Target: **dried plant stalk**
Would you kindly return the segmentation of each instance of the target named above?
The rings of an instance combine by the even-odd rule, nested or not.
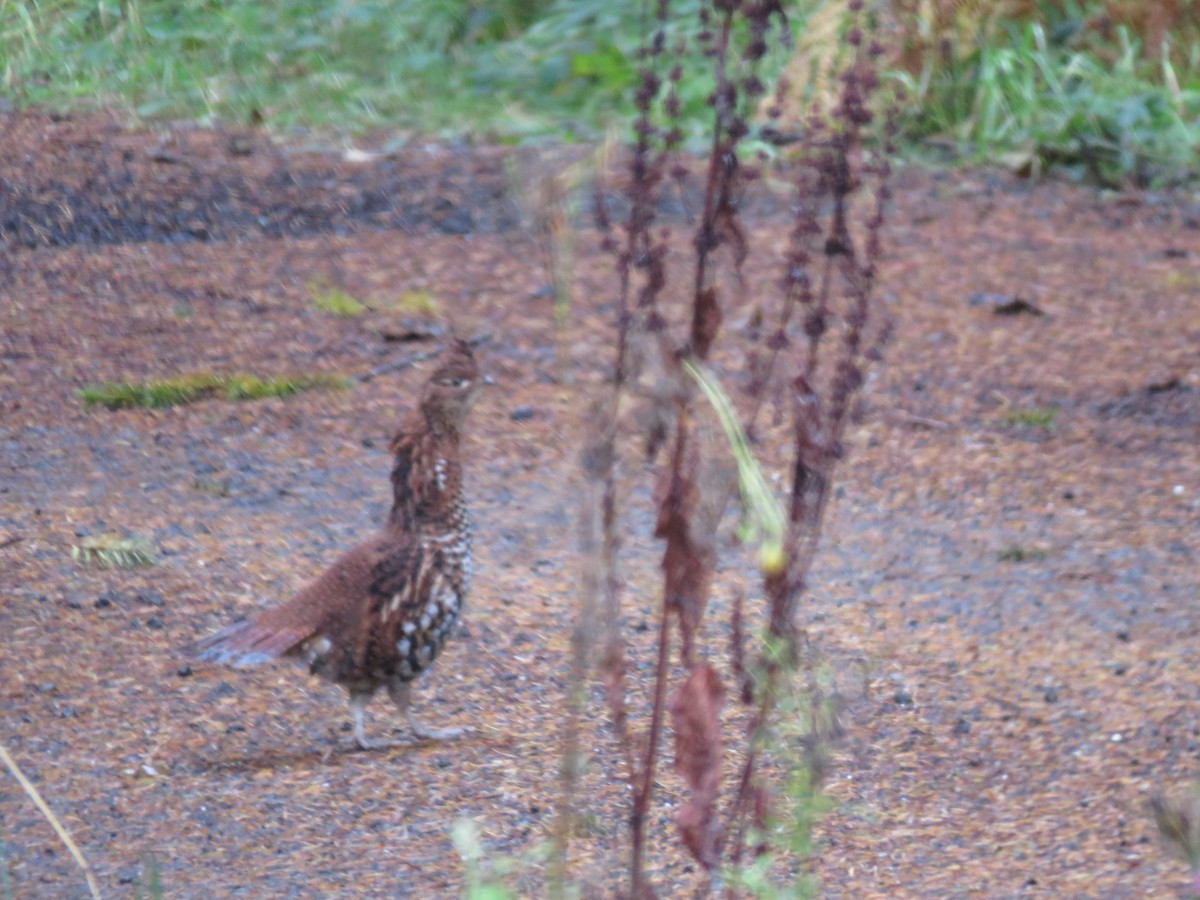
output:
[[[83,872],[87,884],[92,897],[99,900],[100,894],[97,882],[90,866],[65,828],[33,784],[28,779],[3,744],[0,744],[0,759],[51,826]]]
[[[670,62],[663,26],[671,4],[659,0],[657,29],[647,42],[636,100],[638,112],[629,171],[629,214],[617,239],[598,191],[596,216],[619,281],[616,356],[608,396],[595,408],[599,431],[583,452],[583,469],[594,505],[585,510],[585,618],[599,611],[605,623],[598,660],[609,715],[623,755],[630,790],[628,895],[637,900],[655,895],[646,873],[648,829],[665,723],[670,719],[675,735],[675,766],[692,791],[676,818],[684,848],[711,874],[740,863],[750,827],[764,828],[770,818],[775,789],[760,770],[761,740],[785,677],[799,662],[796,614],[814,558],[848,419],[871,363],[878,360],[888,329],[880,324],[874,293],[888,171],[886,162],[865,162],[863,147],[879,49],[855,26],[845,36],[853,61],[841,80],[842,90],[830,121],[812,119],[797,169],[794,225],[777,296],[757,299],[747,369],[752,378],[742,415],[705,363],[720,339],[723,314],[718,268],[726,258],[738,292],[746,290],[741,270],[752,248],[735,200],[756,173],[742,166],[737,149],[750,130],[744,115],[766,91],[755,73],[775,24],[786,37],[787,20],[779,2],[721,2],[701,11],[703,49],[714,62],[713,133],[704,188],[704,205],[694,230],[692,278],[686,328],[676,334],[665,306],[667,237],[655,228],[662,185],[688,177],[677,156],[680,138],[677,62],[664,80],[655,73]],[[715,408],[737,465],[743,510],[757,527],[766,617],[756,651],[740,596],[733,606],[728,663],[751,715],[740,742],[735,791],[722,807],[720,789],[727,751],[718,716],[727,691],[700,638],[716,566],[716,530],[730,493],[711,473],[718,464],[696,430],[701,402]],[[630,394],[650,410],[642,419],[647,455],[662,459],[656,475],[654,536],[662,542],[662,590],[647,727],[638,735],[631,730],[627,679],[629,646],[621,630],[618,512],[619,411]],[[774,497],[748,440],[767,397],[783,398],[791,420],[788,493]],[[874,181],[876,204],[858,247],[851,200],[865,181]],[[809,776],[819,782],[826,754],[819,745],[833,728],[812,726]],[[672,687],[670,672],[675,648],[686,677]],[[582,649],[576,649],[575,677],[583,678]],[[809,689],[815,709],[820,695],[814,680]],[[751,852],[767,852],[761,840]]]

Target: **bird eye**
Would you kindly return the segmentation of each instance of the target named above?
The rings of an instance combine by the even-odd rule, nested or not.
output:
[[[451,377],[440,380],[440,383],[444,386],[450,387],[456,389],[464,388],[470,384],[470,380],[464,377]]]

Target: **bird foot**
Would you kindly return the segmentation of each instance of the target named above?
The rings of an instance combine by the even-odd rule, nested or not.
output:
[[[404,747],[411,747],[412,742],[408,740],[371,740],[355,737],[348,741],[339,741],[335,752],[344,752],[348,753],[384,751]]]
[[[368,739],[364,736],[355,735],[351,741],[341,743],[341,752],[376,752],[412,746],[412,740],[380,740]],[[429,728],[410,720],[410,728],[417,741],[449,741],[470,734],[474,730],[468,727],[455,727],[439,729]]]
[[[417,739],[432,741],[452,740],[463,736],[472,733],[472,729],[468,727],[453,727],[440,729],[428,728],[410,716],[409,721],[410,728]]]
[[[361,739],[355,738],[348,748],[353,751],[363,751],[368,752],[388,749],[397,745],[396,741],[382,741]]]

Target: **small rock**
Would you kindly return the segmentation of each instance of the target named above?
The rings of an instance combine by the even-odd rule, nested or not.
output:
[[[522,405],[513,409],[510,413],[510,419],[515,422],[526,421],[533,418],[536,413],[534,407],[527,405]]]
[[[996,315],[1012,316],[1024,314],[1036,316],[1043,316],[1045,312],[1033,303],[1018,296],[998,293],[977,292],[970,295],[968,299],[968,305],[976,307],[984,306],[991,308]]]
[[[1046,703],[1055,703],[1059,700],[1060,694],[1060,688],[1056,686],[1050,686],[1045,688],[1043,694],[1043,698]]]
[[[182,678],[189,677],[193,674],[193,670],[189,664],[184,664],[177,669],[177,676]]]
[[[908,690],[902,689],[895,691],[893,699],[896,704],[900,706],[911,707],[914,703],[914,698]]]
[[[110,607],[112,604],[112,600],[109,594],[103,594],[94,601],[94,606],[101,609]]]
[[[164,623],[161,617],[157,615],[152,615],[145,620],[145,627],[152,629],[164,629]]]
[[[226,681],[222,681],[212,689],[209,695],[209,700],[220,699],[237,695],[237,690],[233,685]]]
[[[165,602],[164,598],[161,593],[154,591],[144,591],[136,593],[136,598],[140,603],[156,607],[160,607],[164,606]]]
[[[968,734],[971,730],[971,724],[969,720],[964,717],[959,717],[956,722],[953,729],[955,734],[963,735]]]

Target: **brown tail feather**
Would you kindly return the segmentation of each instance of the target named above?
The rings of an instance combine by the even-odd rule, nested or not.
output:
[[[268,628],[250,618],[233,624],[195,643],[189,650],[198,659],[241,667],[255,665],[283,655],[294,649],[312,636],[312,631],[296,628]]]

